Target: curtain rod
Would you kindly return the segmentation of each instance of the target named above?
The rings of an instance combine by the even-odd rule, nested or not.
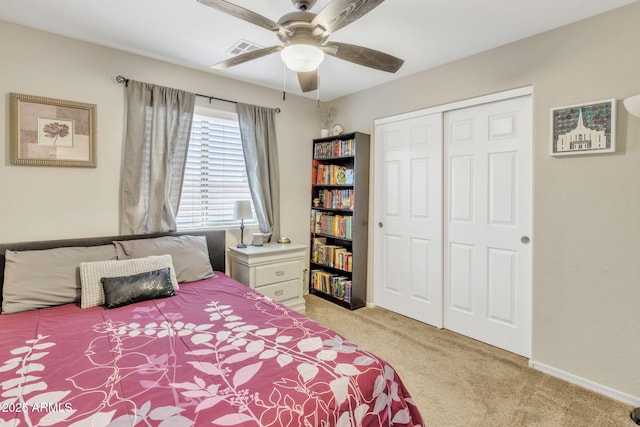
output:
[[[199,97],[207,98],[210,104],[212,100],[214,100],[231,103],[236,104],[239,102],[231,100],[208,95],[198,94],[194,94]],[[129,79],[121,75],[118,75],[115,79],[117,83],[125,84],[126,87],[128,85]],[[275,112],[279,113],[281,112],[281,108],[275,108]]]

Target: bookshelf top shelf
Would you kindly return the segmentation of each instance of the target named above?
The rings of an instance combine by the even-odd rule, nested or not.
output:
[[[347,132],[349,133],[344,133],[340,135],[326,136],[328,137],[314,139],[313,142],[329,142],[339,140],[344,140],[353,139],[360,135],[367,136],[364,134],[359,133],[361,132]]]

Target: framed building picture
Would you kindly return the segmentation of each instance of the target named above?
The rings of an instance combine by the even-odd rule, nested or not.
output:
[[[551,156],[606,153],[615,152],[615,134],[616,100],[611,99],[592,103],[560,107],[551,109]]]
[[[18,165],[84,167],[96,167],[96,141],[95,137],[96,105],[14,93],[10,93],[10,152],[11,164]]]

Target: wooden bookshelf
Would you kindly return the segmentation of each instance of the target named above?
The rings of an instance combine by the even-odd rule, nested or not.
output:
[[[359,132],[313,140],[313,165],[312,172],[309,292],[352,310],[366,306],[368,226],[370,136]]]

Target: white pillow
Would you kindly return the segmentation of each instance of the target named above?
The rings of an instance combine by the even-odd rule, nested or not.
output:
[[[88,262],[80,264],[80,276],[82,289],[81,304],[81,308],[87,308],[95,306],[103,305],[105,301],[103,286],[101,280],[104,277],[118,277],[153,271],[168,267],[170,270],[171,281],[176,292],[178,289],[178,283],[171,255],[162,255],[160,256],[153,256],[123,260]]]

